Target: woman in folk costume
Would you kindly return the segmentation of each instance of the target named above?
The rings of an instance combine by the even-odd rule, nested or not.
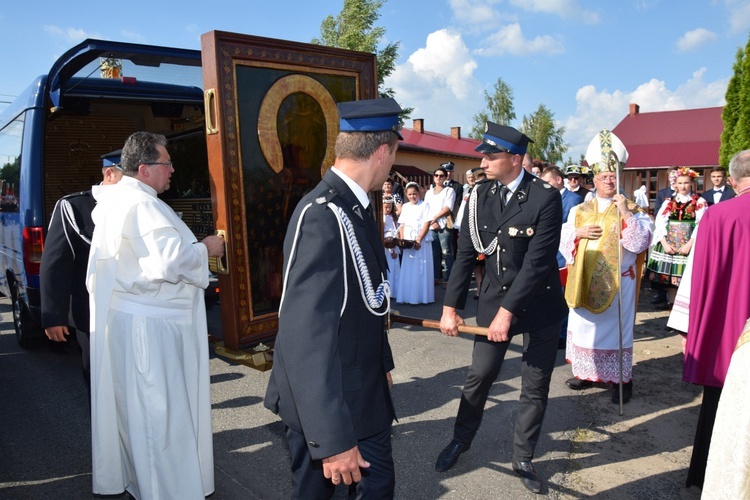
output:
[[[400,271],[400,249],[396,244],[395,240],[398,236],[398,228],[393,215],[395,204],[393,197],[387,199],[383,199],[383,225],[385,246],[386,260],[388,264],[388,269],[387,278],[390,284],[391,298],[396,299],[397,287]]]
[[[431,221],[429,205],[420,199],[419,185],[411,181],[406,187],[405,193],[409,202],[404,204],[399,219],[399,238],[407,242],[414,242],[410,248],[404,247],[396,294],[398,303],[421,304],[434,303],[433,264],[431,238],[429,231]]]
[[[673,303],[694,242],[694,232],[707,207],[706,201],[692,191],[692,182],[699,174],[695,171],[686,167],[678,167],[675,185],[675,193],[674,197],[666,199],[656,213],[654,237],[651,244],[653,248],[647,266],[649,279],[668,286],[668,309]]]
[[[593,386],[593,382],[619,383],[622,375],[624,404],[630,399],[632,392],[632,354],[636,299],[642,265],[652,234],[652,223],[650,218],[638,205],[616,192],[619,168],[627,160],[627,151],[619,138],[604,129],[590,143],[586,156],[587,162],[593,166],[596,197],[573,208],[562,228],[560,250],[569,266],[565,297],[570,308],[566,359],[571,365],[574,378],[565,381],[569,388],[578,390]],[[620,329],[622,333],[622,374],[620,372]],[[611,400],[620,404],[620,392],[616,389]],[[621,288],[621,304],[618,295],[618,283]]]

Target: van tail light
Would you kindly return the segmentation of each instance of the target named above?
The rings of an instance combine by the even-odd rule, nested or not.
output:
[[[26,227],[22,231],[24,264],[27,275],[38,275],[40,272],[40,266],[44,245],[43,227]]]

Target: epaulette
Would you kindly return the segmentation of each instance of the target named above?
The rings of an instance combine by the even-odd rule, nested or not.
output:
[[[550,192],[557,191],[554,187],[540,178],[535,177],[531,182],[530,185],[541,189],[545,192]]]
[[[338,194],[335,189],[330,188],[319,196],[315,198],[314,203],[320,205],[326,205],[334,199]]]
[[[69,200],[70,199],[81,196],[86,196],[90,195],[90,191],[80,191],[82,192],[77,192],[68,194],[62,197],[61,199]]]

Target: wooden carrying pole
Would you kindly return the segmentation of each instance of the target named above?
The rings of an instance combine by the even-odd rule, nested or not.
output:
[[[390,323],[401,323],[424,327],[427,328],[440,330],[440,321],[404,316],[397,314],[390,314]],[[483,336],[487,336],[488,329],[484,327],[461,325],[457,327],[459,333],[464,333]]]

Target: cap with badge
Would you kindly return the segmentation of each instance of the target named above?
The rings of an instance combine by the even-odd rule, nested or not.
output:
[[[107,153],[101,156],[102,160],[102,164],[103,168],[110,167],[115,167],[121,170],[121,161],[122,149],[118,149],[118,150]]]
[[[487,121],[486,128],[482,142],[474,150],[484,154],[503,152],[508,152],[512,154],[518,154],[522,155],[526,153],[528,144],[533,142],[529,137],[512,127],[501,125]]]
[[[373,99],[343,102],[337,103],[340,119],[340,132],[369,132],[392,131],[398,135],[399,139],[403,140],[400,129],[399,115],[403,110],[393,98]]]
[[[442,168],[447,172],[451,172],[454,171],[455,164],[451,161],[447,161],[449,162],[442,163],[440,166]]]
[[[581,166],[576,164],[571,164],[565,168],[565,176],[576,175],[580,176],[581,174],[582,176]]]

